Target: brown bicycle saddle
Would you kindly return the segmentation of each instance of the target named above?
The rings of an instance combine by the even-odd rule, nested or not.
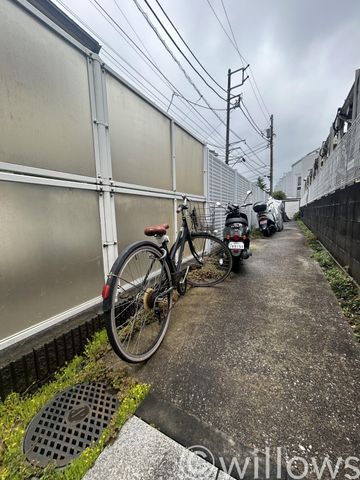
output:
[[[169,224],[160,224],[152,226],[146,227],[145,226],[144,233],[147,236],[163,235],[166,234],[166,230],[169,228]]]

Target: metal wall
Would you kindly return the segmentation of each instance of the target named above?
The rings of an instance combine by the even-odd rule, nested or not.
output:
[[[169,222],[171,238],[175,236],[177,222],[175,208],[179,193],[185,193],[195,200],[205,201],[204,167],[206,147],[187,132],[104,65],[102,59],[66,34],[24,0],[2,0],[0,10],[1,71],[0,76],[0,212],[2,254],[0,260],[0,350],[24,340],[101,302],[100,293],[104,278],[122,248],[129,243],[143,238],[143,227],[148,223]]]
[[[223,204],[232,203],[241,205],[244,201],[248,190],[252,190],[252,194],[248,198],[247,203],[254,203],[258,201],[262,201],[267,199],[267,194],[245,178],[232,168],[219,159],[213,154],[209,152],[208,158],[207,177],[208,201],[212,203],[219,202]],[[221,234],[225,220],[225,214],[223,209],[215,209],[215,229]],[[251,226],[257,225],[257,217],[251,206],[243,210],[248,217]]]
[[[360,115],[358,115],[349,129],[340,140],[336,147],[324,161],[323,165],[319,167],[315,177],[307,187],[301,201],[302,206],[331,193],[340,188],[350,185],[360,180]]]

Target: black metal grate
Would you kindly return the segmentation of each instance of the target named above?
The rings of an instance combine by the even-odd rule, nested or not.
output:
[[[93,443],[98,441],[103,430],[109,423],[118,406],[118,400],[115,394],[108,391],[105,384],[93,382],[80,384],[65,390],[48,403],[33,419],[27,429],[23,444],[23,449],[28,461],[41,467],[45,467],[49,463],[55,461],[58,467],[62,467],[81,454],[82,451]]]

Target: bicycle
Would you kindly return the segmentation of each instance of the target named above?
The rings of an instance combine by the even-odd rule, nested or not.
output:
[[[188,212],[187,197],[183,195],[183,201],[176,211],[182,215],[182,224],[175,242],[169,251],[168,246],[169,238],[166,234],[169,224],[160,224],[144,228],[145,235],[156,238],[157,244],[150,241],[141,241],[130,245],[122,251],[112,267],[102,293],[106,328],[110,343],[116,354],[125,361],[132,363],[143,362],[152,356],[159,347],[165,335],[169,322],[173,301],[173,293],[175,288],[181,296],[185,294],[188,283],[193,286],[213,286],[226,279],[232,270],[232,258],[230,250],[221,240],[206,231],[194,232],[190,230],[187,220]],[[191,211],[191,221],[194,222],[195,210]]]

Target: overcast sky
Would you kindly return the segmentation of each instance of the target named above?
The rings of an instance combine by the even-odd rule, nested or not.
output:
[[[261,111],[252,88],[256,89],[254,82],[247,81],[236,93],[242,93],[245,105],[261,129],[267,128],[268,112],[274,114],[274,126],[276,134],[274,152],[274,172],[276,181],[298,159],[321,144],[326,137],[337,110],[342,104],[354,80],[355,70],[360,67],[360,1],[308,0],[223,0],[241,54],[251,66],[258,87],[266,105]],[[238,53],[226,35],[211,9],[207,0],[159,0],[168,15],[202,64],[221,86],[226,87],[228,68],[236,69],[242,66]],[[139,51],[133,50],[95,7],[94,0],[60,0],[97,33],[99,42],[103,45],[103,56],[107,63],[119,72],[122,64],[134,77],[122,70],[123,76],[149,96],[149,91],[158,96],[154,101],[167,110],[173,91],[144,61]],[[157,37],[133,0],[98,0],[102,7],[126,32],[146,55],[150,55],[156,65],[187,99],[206,105]],[[197,136],[221,147],[224,143],[225,127],[212,111],[198,108],[204,118],[199,117],[176,96],[169,111],[178,120],[186,121],[185,126],[196,129]],[[143,0],[136,0],[149,17],[202,94],[214,108],[225,109],[225,102],[218,97],[189,66],[154,17]],[[252,147],[264,141],[251,127],[240,111],[236,108],[231,115],[231,128]],[[166,20],[155,0],[148,0],[182,50],[220,95],[225,93],[204,73]],[[269,149],[252,158],[239,171],[252,179],[259,173],[267,173],[267,168],[259,166],[263,163],[269,164]],[[231,32],[220,0],[209,0],[229,36]],[[106,55],[106,51],[115,57],[110,47],[120,54],[116,63]],[[157,92],[145,80],[139,77],[139,72],[161,92]],[[225,120],[225,111],[219,110],[217,114]],[[230,141],[237,141],[233,134]],[[213,132],[209,124],[218,130]],[[125,61],[138,71],[132,70]],[[218,148],[219,155],[224,153]],[[142,84],[136,83],[136,77]]]

